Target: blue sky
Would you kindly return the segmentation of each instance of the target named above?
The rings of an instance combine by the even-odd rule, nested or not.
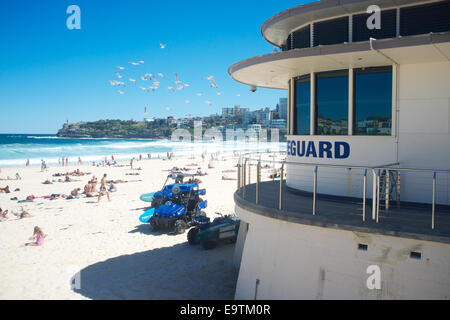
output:
[[[261,89],[252,94],[248,87],[232,80],[227,71],[228,67],[237,62],[261,54],[271,53],[273,47],[263,39],[259,29],[267,19],[284,10],[310,1],[279,0],[275,1],[232,1],[176,0],[171,1],[133,0],[125,1],[83,0],[59,1],[49,0],[8,0],[2,2],[0,13],[0,133],[55,133],[67,119],[71,122],[105,119],[142,120],[145,106],[148,111],[148,117],[185,116],[190,114],[202,116],[221,112],[221,108],[237,104],[252,109],[275,106],[279,98],[287,95],[285,91]],[[68,30],[66,26],[67,15],[66,10],[70,4],[77,4],[81,10],[81,30]],[[144,92],[138,87],[151,85],[150,81],[143,82],[139,77],[146,73],[162,73],[167,77],[160,80],[162,86],[155,92]],[[127,83],[124,96],[119,94],[116,87],[109,84],[109,80],[119,80],[114,71],[120,72]],[[175,93],[168,90],[167,86],[175,86],[174,73],[191,86]],[[219,90],[210,88],[208,81],[201,78],[214,75]],[[145,65],[133,66],[127,62],[145,60]],[[138,80],[136,87],[127,79],[131,77]],[[168,45],[165,49],[160,49],[159,42]],[[211,101],[213,106],[206,105],[205,100]],[[127,68],[123,70],[116,69],[118,65]],[[198,92],[204,93],[202,97],[196,96]],[[224,92],[219,97],[215,91]],[[192,101],[186,105],[185,100]]]

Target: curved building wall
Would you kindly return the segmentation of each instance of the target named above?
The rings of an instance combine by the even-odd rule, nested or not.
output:
[[[242,228],[242,232],[247,234],[243,243],[243,251],[235,296],[236,300],[305,299],[450,299],[450,244],[435,242],[321,227],[287,222],[262,216],[242,208],[236,205],[236,212],[248,228]],[[380,270],[380,280],[381,290],[368,289],[367,282],[371,274],[366,270],[375,264]],[[421,253],[421,259],[415,259],[410,254],[417,251]],[[365,246],[364,250],[360,250],[360,245]]]

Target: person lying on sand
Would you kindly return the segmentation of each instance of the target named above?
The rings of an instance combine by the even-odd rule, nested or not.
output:
[[[222,176],[222,180],[238,180],[235,178],[231,178],[226,176]]]
[[[208,172],[203,172],[199,169],[201,168],[199,168],[196,173],[196,175],[201,176],[209,175],[206,173]]]
[[[112,183],[117,184],[121,183],[125,183],[129,182],[125,180],[120,180],[120,179],[118,180],[108,180],[107,183],[110,184]]]
[[[71,193],[72,196],[78,196],[79,194],[79,190],[80,192],[81,188],[77,188],[71,191]]]
[[[117,189],[112,181],[109,186],[109,187],[108,191],[111,192],[116,192],[117,190]]]
[[[277,169],[273,171],[269,176],[269,178],[274,179],[280,177],[281,173],[281,170],[279,169]]]
[[[22,207],[21,208],[21,212],[16,214],[15,215],[20,219],[31,217],[33,216]]]
[[[10,218],[6,215],[8,215],[8,210],[2,210],[0,207],[0,218],[6,219]]]
[[[43,243],[44,238],[48,236],[47,235],[43,233],[43,231],[37,226],[36,225],[33,232],[33,236],[28,239],[30,240],[34,240],[35,238],[35,242],[31,243],[26,243],[25,246],[41,246]]]
[[[215,168],[212,162],[211,161],[208,165],[209,170],[210,169]]]
[[[41,184],[52,184],[52,182],[51,181],[47,179],[48,180],[46,180]]]
[[[9,186],[7,186],[3,188],[0,188],[0,193],[10,193],[10,191]]]

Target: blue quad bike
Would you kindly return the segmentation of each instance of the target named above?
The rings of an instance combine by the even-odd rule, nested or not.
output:
[[[202,244],[203,248],[208,250],[213,249],[221,242],[235,243],[236,242],[240,225],[240,220],[237,219],[235,215],[228,215],[222,216],[216,218],[211,222],[210,218],[203,216],[198,216],[188,225],[192,228],[188,231],[187,237],[189,244],[194,245]]]
[[[157,231],[163,229],[167,230],[176,234],[182,234],[189,227],[189,223],[193,221],[195,217],[206,214],[201,210],[207,207],[207,201],[205,201],[199,196],[206,195],[206,189],[199,189],[199,185],[191,182],[194,180],[194,175],[179,173],[169,175],[161,191],[141,196],[141,200],[151,202],[151,208],[140,217],[140,222],[149,223],[151,231]],[[169,178],[175,178],[175,184],[166,185]],[[187,184],[182,181],[186,176],[190,178]]]

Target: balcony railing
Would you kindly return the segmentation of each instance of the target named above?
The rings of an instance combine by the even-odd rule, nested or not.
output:
[[[429,203],[431,204],[431,227],[434,231],[436,224],[435,220],[436,210],[436,184],[438,175],[443,174],[449,174],[450,170],[444,169],[402,168],[399,163],[386,164],[374,167],[364,166],[356,166],[325,164],[289,162],[284,160],[275,160],[276,154],[272,154],[273,160],[261,159],[262,154],[254,153],[250,154],[241,155],[238,163],[237,178],[237,191],[244,199],[249,200],[246,196],[246,189],[254,178],[256,185],[255,199],[254,204],[260,204],[261,194],[261,185],[263,178],[261,174],[262,164],[271,165],[272,174],[268,179],[274,181],[279,178],[278,207],[279,210],[283,210],[284,206],[283,198],[286,163],[292,166],[299,166],[305,168],[310,168],[313,174],[312,185],[312,208],[311,213],[313,216],[317,215],[318,179],[321,168],[346,169],[359,169],[362,173],[362,220],[366,222],[367,208],[367,191],[368,175],[372,174],[373,178],[372,203],[372,220],[379,224],[380,212],[380,202],[384,199],[384,210],[389,211],[391,202],[395,200],[399,209],[401,202],[401,178],[404,173],[429,173],[432,184],[432,196]],[[251,168],[256,166],[256,178],[252,177],[252,172]],[[283,153],[278,153],[278,155],[283,155]]]

